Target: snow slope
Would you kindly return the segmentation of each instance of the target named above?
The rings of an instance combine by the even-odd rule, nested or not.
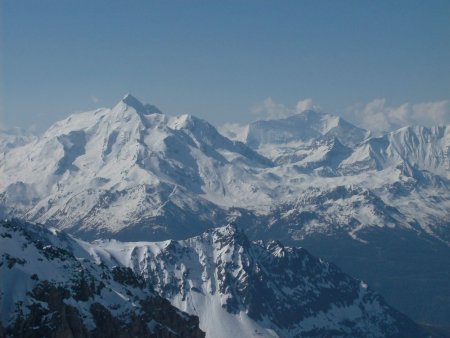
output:
[[[170,300],[172,304],[182,310],[199,317],[201,329],[210,337],[309,337],[326,336],[353,337],[357,336],[380,337],[420,336],[420,330],[408,319],[387,305],[382,298],[369,289],[365,283],[350,278],[334,266],[312,256],[305,249],[285,247],[277,241],[261,242],[252,242],[232,224],[208,231],[197,237],[179,241],[121,243],[116,241],[96,241],[94,247],[88,246],[92,256],[95,260],[111,265],[118,263],[132,269],[148,281],[158,294]]]
[[[0,336],[27,337],[61,336],[92,337],[132,336],[147,337],[203,337],[204,333],[198,329],[198,320],[172,307],[168,302],[146,288],[143,280],[129,269],[116,265],[109,268],[90,259],[89,252],[73,238],[54,229],[49,230],[35,225],[14,220],[0,222]]]
[[[182,238],[194,231],[189,227],[197,224],[197,232],[213,224],[207,220],[216,218],[221,210],[220,206],[242,198],[263,201],[269,198],[255,190],[253,170],[270,166],[271,162],[242,144],[225,138],[205,121],[186,115],[170,118],[152,109],[146,110],[144,105],[128,94],[113,109],[104,109],[73,115],[55,124],[37,141],[12,150],[0,156],[0,189],[3,193],[0,198],[2,204],[14,210],[13,214],[22,216],[35,221],[43,222],[76,232],[89,234],[91,238],[104,234],[120,234],[122,230],[143,226],[148,235]]]
[[[133,330],[136,336],[201,337],[196,318],[176,310],[160,297],[168,298],[175,307],[200,318],[200,327],[208,337],[311,337],[336,335],[342,337],[420,337],[423,333],[412,321],[386,304],[382,298],[368,288],[366,284],[347,276],[334,266],[316,258],[303,249],[286,247],[277,242],[251,242],[242,231],[231,225],[207,231],[200,236],[181,241],[123,243],[113,240],[88,243],[54,229],[46,229],[38,225],[13,220],[0,222],[0,324],[8,334],[17,335],[25,334],[51,335],[57,330],[80,336],[115,336],[122,330]],[[68,324],[61,324],[60,317]]]
[[[404,163],[449,179],[450,177],[450,126],[430,127],[412,126],[402,128],[398,130],[384,135],[380,137],[375,137],[368,140],[355,149],[354,153],[349,158],[342,162],[342,167],[348,169],[357,167],[359,170],[378,169],[400,165]]]

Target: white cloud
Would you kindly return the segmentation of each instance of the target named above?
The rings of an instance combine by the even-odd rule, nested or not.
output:
[[[356,104],[347,109],[341,116],[360,127],[370,130],[376,134],[397,129],[409,125],[421,125],[426,126],[450,124],[450,100],[445,100],[417,103],[404,103],[397,106],[392,106],[388,104],[385,98],[379,98],[367,103]],[[269,97],[257,104],[250,110],[260,119],[278,119],[287,117],[301,112],[307,110],[321,111],[320,107],[314,104],[313,99],[309,98],[298,101],[295,107],[290,107],[282,103],[277,102]]]
[[[278,103],[269,97],[257,104],[251,108],[251,112],[256,115],[260,119],[276,119],[285,118],[292,115],[302,112],[306,110],[321,110],[318,106],[314,105],[312,99],[308,98],[298,101],[295,107],[291,108],[281,103]]]
[[[93,95],[91,97],[92,102],[96,104],[97,103],[100,101],[98,97]]]
[[[251,112],[255,114],[258,118],[273,119],[282,118],[291,115],[291,113],[287,107],[283,104],[278,103],[274,101],[270,96],[260,103],[256,104],[255,106],[251,108]]]
[[[344,116],[359,126],[377,133],[393,130],[408,125],[419,125],[428,126],[450,124],[450,101],[446,100],[418,103],[414,104],[408,103],[404,103],[398,106],[387,106],[386,99],[376,99],[364,105],[356,105],[350,108]]]
[[[416,104],[412,106],[412,110],[414,118],[422,124],[439,125],[446,124],[450,124],[450,104],[449,100],[441,100],[443,101],[428,102]]]
[[[318,108],[318,107],[313,105],[313,103],[312,99],[308,98],[306,98],[306,99],[298,101],[296,105],[296,111],[298,112],[302,112],[308,110],[317,110]]]

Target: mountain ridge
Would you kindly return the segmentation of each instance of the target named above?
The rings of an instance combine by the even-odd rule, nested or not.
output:
[[[21,316],[7,308],[15,305],[24,311],[24,319],[35,315],[34,323],[41,330],[52,332],[36,309],[46,314],[40,307],[46,304],[52,309],[54,296],[45,297],[40,290],[44,289],[54,295],[53,286],[65,295],[58,303],[82,314],[85,327],[95,337],[102,329],[107,336],[112,335],[101,324],[96,316],[109,312],[110,323],[116,320],[131,321],[137,335],[144,336],[145,329],[138,326],[129,307],[144,308],[141,321],[150,322],[147,327],[156,331],[155,336],[164,336],[164,324],[177,333],[177,337],[202,336],[195,323],[210,337],[252,336],[267,337],[311,337],[333,335],[345,337],[363,336],[372,337],[423,337],[423,332],[415,323],[388,305],[364,283],[346,275],[333,265],[316,258],[303,249],[287,247],[276,241],[262,242],[251,242],[242,230],[231,224],[218,228],[208,230],[199,236],[179,241],[121,243],[114,240],[87,243],[55,229],[48,230],[36,225],[12,220],[0,222],[1,238],[0,272],[4,276],[0,301],[2,315],[1,322],[11,332],[18,332],[9,323],[23,321]],[[18,272],[26,274],[31,281],[24,291],[18,277]],[[190,314],[190,316],[174,310],[159,297],[167,298],[177,308]],[[30,290],[33,296],[26,298],[25,290]],[[68,332],[79,326],[69,324]],[[173,317],[157,324],[165,316]],[[200,317],[198,323],[193,315]],[[26,311],[27,305],[31,312]]]
[[[103,265],[91,261],[89,254],[72,237],[53,229],[46,229],[40,226],[16,220],[0,221],[0,318],[0,336],[5,337],[45,336],[110,337],[122,336],[157,337],[204,337],[204,333],[198,328],[198,319],[170,306],[169,302],[149,290],[145,290],[143,280],[129,269],[117,266],[108,269]]]
[[[441,257],[446,257],[450,246],[450,232],[449,127],[424,128],[409,127],[377,137],[370,136],[365,131],[329,114],[310,112],[280,121],[263,121],[253,132],[259,146],[253,146],[224,137],[208,122],[189,115],[170,117],[157,110],[148,111],[145,105],[125,96],[132,106],[122,100],[111,109],[104,108],[84,113],[74,114],[52,126],[38,139],[0,151],[0,217],[15,216],[63,229],[85,239],[114,238],[126,241],[147,240],[183,239],[198,235],[209,228],[221,226],[233,221],[247,228],[253,239],[281,239],[292,246],[308,243],[308,250],[346,267],[352,274],[365,279],[392,295],[389,301],[417,319],[430,318],[424,310],[429,302],[439,302],[433,306],[443,314],[432,317],[444,318],[450,306],[438,298],[450,290],[442,282],[450,272],[444,267],[441,271],[429,272],[424,259],[416,266],[411,266],[404,254],[392,248],[386,251],[395,256],[385,258],[397,262],[380,280],[359,264],[360,270],[353,270],[355,257],[363,256],[368,266],[375,264],[378,256],[368,257],[365,252],[381,252],[387,235],[394,234],[397,245],[414,257],[413,246],[421,242],[432,267],[441,263]],[[389,284],[389,274],[409,275],[411,271],[427,282],[419,288],[423,293],[423,306],[410,307],[407,296],[398,304],[386,285],[402,294],[403,290]],[[315,240],[318,235],[325,244],[334,237],[351,249],[351,254],[343,256],[330,251]],[[439,281],[438,286],[431,287],[434,280]],[[432,245],[439,248],[433,254]],[[396,261],[396,256],[407,262]]]

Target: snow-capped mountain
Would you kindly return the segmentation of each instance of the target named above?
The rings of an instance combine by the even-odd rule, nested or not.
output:
[[[397,227],[417,220],[421,230],[446,241],[445,232],[435,226],[437,218],[445,219],[448,215],[448,183],[445,176],[448,171],[448,128],[411,128],[377,138],[364,139],[367,133],[337,117],[326,114],[309,111],[281,120],[256,122],[248,126],[246,141],[248,145],[223,137],[210,123],[188,115],[169,117],[163,114],[154,106],[141,104],[135,97],[128,95],[112,109],[103,109],[74,115],[53,125],[40,139],[0,154],[0,200],[5,216],[20,216],[30,220],[50,224],[91,239],[106,236],[132,240],[146,236],[150,239],[183,238],[200,233],[207,228],[223,224],[231,208],[242,208],[265,215],[277,205],[292,204],[308,190],[319,189],[319,193],[342,186],[351,189],[356,186],[370,191],[408,217],[402,217],[406,222],[394,223]],[[429,212],[418,215],[405,204],[395,202],[405,196],[391,193],[395,184],[409,187],[406,200],[418,192],[410,187],[424,182],[420,195],[413,199],[426,205],[431,193],[442,193],[443,210],[437,213],[430,208]],[[354,234],[364,227],[385,222],[375,214],[372,223],[362,222],[360,227],[349,229],[348,233]],[[350,210],[362,214],[354,205]],[[430,183],[433,188],[431,192],[425,189]],[[421,149],[413,148],[418,141]],[[253,151],[248,146],[258,145]]]
[[[252,170],[269,166],[271,162],[241,143],[231,141],[220,134],[207,122],[188,115],[171,118],[160,113],[155,107],[144,105],[128,94],[113,109],[103,109],[71,116],[53,125],[38,141],[11,150],[0,157],[0,176],[1,204],[28,219],[53,225],[92,237],[114,234],[118,237],[131,239],[130,233],[151,235],[155,238],[181,238],[197,233],[214,224],[213,220],[221,215],[221,206],[239,195],[256,200],[267,198],[256,192]]]
[[[405,127],[398,130],[379,137],[370,138],[365,142],[355,149],[351,156],[350,156],[342,162],[341,166],[347,170],[365,170],[376,169],[381,170],[388,167],[403,165],[405,163],[421,170],[425,170],[448,179],[450,178],[450,126],[428,127],[415,126],[413,127]]]
[[[308,142],[325,136],[338,138],[344,145],[354,146],[363,140],[368,137],[369,133],[365,130],[357,127],[351,124],[340,117],[311,110],[307,110],[286,118],[271,120],[260,120],[253,122],[246,126],[240,126],[240,130],[231,134],[232,129],[224,132],[230,135],[230,139],[234,133],[234,138],[247,144],[253,148],[257,148],[266,145],[275,144],[284,145],[294,142]],[[239,127],[235,125],[234,128]]]
[[[48,230],[40,226],[14,220],[0,222],[0,337],[175,337],[204,337],[204,333],[198,328],[198,318],[186,314],[171,306],[169,302],[148,289],[144,280],[130,269],[119,265],[110,268],[92,260],[85,246],[65,234],[53,229]]]
[[[335,335],[346,337],[362,336],[371,337],[383,337],[422,336],[423,332],[417,325],[385,303],[381,297],[369,289],[366,284],[347,276],[334,266],[312,256],[305,249],[285,247],[277,241],[261,242],[252,242],[232,224],[207,231],[199,236],[179,241],[170,240],[161,242],[136,242],[122,243],[114,240],[100,241],[90,244],[77,240],[78,245],[91,255],[91,259],[113,268],[118,264],[124,269],[129,268],[146,281],[149,287],[183,311],[199,317],[201,329],[206,332],[207,337],[249,337],[253,336],[282,337],[305,337]]]
[[[0,216],[16,216],[64,229],[85,239],[112,238],[123,240],[146,240],[183,239],[200,234],[206,229],[220,226],[232,221],[247,229],[252,239],[280,239],[291,245],[303,245],[313,253],[338,263],[354,275],[364,279],[388,296],[388,301],[417,319],[430,320],[444,324],[450,313],[450,302],[439,295],[449,293],[450,266],[429,270],[429,266],[440,266],[450,252],[450,235],[449,126],[431,128],[408,127],[376,137],[336,116],[308,111],[281,120],[259,121],[235,130],[235,141],[225,137],[206,121],[187,115],[172,117],[165,115],[154,106],[143,104],[129,94],[114,107],[73,115],[53,125],[39,138],[22,145],[0,150]],[[395,262],[378,276],[365,268],[380,263],[384,260]],[[410,275],[421,295],[415,304],[410,301],[416,293],[400,286],[408,281]],[[424,256],[409,264],[417,246],[424,248]],[[320,243],[334,243],[346,253],[331,250]],[[391,274],[398,274],[401,283],[391,283]],[[428,310],[432,305],[437,311],[431,314]]]
[[[201,337],[205,331],[207,337],[307,337],[328,336],[351,337],[424,337],[425,333],[412,321],[391,307],[365,284],[346,275],[333,265],[316,258],[303,249],[286,247],[277,241],[251,242],[242,231],[231,225],[207,231],[200,236],[181,241],[139,242],[97,241],[90,243],[79,240],[58,230],[15,220],[0,222],[0,336],[35,336],[56,335],[87,337],[110,337],[122,334],[143,337]]]
[[[450,313],[450,302],[445,301],[440,295],[450,294],[448,281],[450,277],[450,199],[448,178],[450,173],[449,156],[450,126],[432,127],[406,127],[379,137],[372,137],[368,134],[360,133],[359,142],[350,143],[336,134],[327,138],[322,131],[316,138],[310,138],[311,132],[297,137],[285,118],[281,124],[277,121],[265,121],[261,123],[268,128],[257,139],[265,141],[260,144],[248,143],[257,151],[272,159],[277,165],[272,171],[281,181],[289,184],[283,196],[263,215],[255,215],[248,211],[238,210],[233,220],[246,227],[253,238],[279,239],[292,245],[303,245],[317,255],[331,260],[353,275],[367,280],[393,304],[415,318],[447,326]],[[250,126],[236,129],[244,142]],[[277,135],[287,135],[288,142],[277,141]],[[351,128],[342,134],[353,135]],[[410,288],[399,287],[408,283]]]
[[[308,110],[286,118],[275,120],[262,120],[251,123],[246,126],[233,125],[234,128],[222,129],[224,133],[232,138],[243,142],[260,153],[280,164],[287,163],[297,162],[311,155],[315,160],[320,153],[323,157],[328,151],[327,143],[338,143],[349,147],[353,147],[368,137],[370,133],[351,124],[338,116]],[[322,149],[316,151],[323,145]]]

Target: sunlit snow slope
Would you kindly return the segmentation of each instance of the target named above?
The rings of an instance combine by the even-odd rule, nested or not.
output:
[[[121,243],[116,241],[97,241],[94,246],[86,247],[94,259],[110,265],[120,264],[133,270],[145,279],[158,294],[170,300],[173,305],[200,318],[200,327],[210,337],[323,337],[328,336],[351,337],[386,337],[421,336],[421,332],[415,324],[386,304],[383,299],[368,288],[366,284],[351,278],[332,265],[316,258],[303,249],[286,247],[277,241],[261,242],[252,242],[232,224],[208,231],[197,237],[179,241]]]

